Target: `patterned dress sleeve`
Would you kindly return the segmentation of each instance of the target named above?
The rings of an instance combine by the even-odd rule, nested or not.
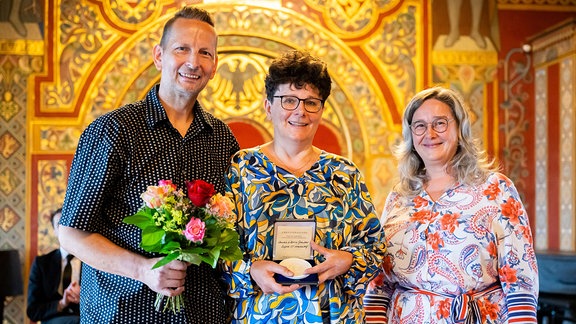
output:
[[[231,262],[227,261],[222,264],[223,270],[223,278],[228,287],[228,295],[234,298],[245,298],[250,295],[257,294],[255,286],[252,281],[250,273],[250,269],[252,262],[246,249],[247,243],[245,238],[243,225],[245,221],[243,207],[243,201],[247,198],[242,187],[241,172],[244,161],[241,153],[237,153],[232,157],[232,161],[226,179],[226,195],[233,200],[234,206],[233,211],[237,217],[236,228],[240,237],[240,248],[244,254],[244,259]]]
[[[366,291],[369,281],[373,279],[379,272],[385,250],[385,245],[383,232],[372,201],[362,176],[357,168],[351,175],[351,189],[347,195],[348,205],[348,215],[344,218],[348,221],[354,223],[354,227],[351,233],[350,245],[342,248],[342,250],[352,253],[353,257],[353,262],[351,267],[348,272],[344,275],[344,292],[351,295],[364,295]]]
[[[531,231],[527,215],[518,193],[512,181],[502,174],[497,173],[489,178],[489,193],[497,202],[500,207],[500,213],[493,221],[493,225],[497,238],[497,250],[499,267],[498,271],[501,284],[506,297],[508,309],[509,323],[537,323],[536,315],[538,291],[538,273],[536,259]]]

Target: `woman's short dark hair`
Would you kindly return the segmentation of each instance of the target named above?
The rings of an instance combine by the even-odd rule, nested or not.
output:
[[[312,86],[318,90],[321,99],[326,100],[330,94],[331,90],[331,78],[328,71],[326,63],[318,58],[313,56],[307,52],[299,50],[294,50],[285,53],[279,57],[273,60],[269,68],[268,74],[265,79],[266,96],[269,101],[273,101],[273,97],[281,84],[289,84],[298,89],[302,88],[306,85]]]

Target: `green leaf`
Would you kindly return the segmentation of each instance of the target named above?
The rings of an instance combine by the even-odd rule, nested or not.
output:
[[[141,229],[143,229],[150,226],[155,226],[154,222],[141,216],[137,215],[133,215],[128,217],[124,218],[123,222],[128,224],[132,224],[136,226]]]
[[[220,231],[218,227],[217,226],[213,226],[211,227],[207,227],[206,230],[203,244],[204,246],[213,247],[217,245],[218,245],[220,235]]]
[[[165,244],[167,244],[171,242],[177,242],[180,244],[182,243],[183,235],[177,233],[171,232],[166,232],[166,234],[163,239],[162,243]]]
[[[131,224],[135,225],[141,229],[151,226],[155,226],[154,219],[153,221],[153,216],[156,210],[148,207],[143,207],[135,214],[124,218],[123,221],[124,223]]]
[[[183,251],[181,259],[183,261],[189,262],[192,264],[199,265],[202,261],[199,255],[192,253],[184,253]]]
[[[182,249],[183,253],[190,254],[203,254],[208,252],[210,250],[203,247],[187,247],[189,248]]]
[[[216,264],[220,256],[221,250],[221,248],[219,247],[210,251],[210,254],[214,260],[212,266],[214,269],[216,266]]]
[[[202,261],[208,264],[214,268],[216,267],[218,259],[213,257],[210,255],[206,256],[202,255],[199,257],[203,260]]]
[[[207,227],[210,227],[216,224],[217,222],[217,221],[214,217],[210,217],[205,219],[204,220],[204,221]]]
[[[138,224],[150,222],[150,218],[147,216],[139,214],[135,214],[124,218],[123,221],[124,223],[138,225]]]
[[[218,243],[218,238],[216,237],[217,238],[211,237],[213,238],[205,237],[204,240],[203,245],[209,247],[213,247],[217,245]]]
[[[236,245],[236,247],[239,243],[239,234],[235,231],[232,229],[227,229],[229,228],[225,229],[224,229],[221,235],[221,244],[228,246],[232,246]]]
[[[169,254],[173,252],[175,250],[181,250],[181,246],[179,242],[175,241],[170,241],[170,242],[163,244],[162,245],[161,250],[157,251],[164,254]]]
[[[239,260],[243,258],[243,254],[241,250],[240,250],[238,246],[232,246],[225,249],[222,249],[220,256],[220,258],[224,260],[231,261]]]
[[[160,252],[162,248],[162,246],[161,244],[145,245],[141,242],[140,247],[144,250],[148,252]]]
[[[150,226],[143,229],[142,230],[142,245],[149,246],[151,246],[156,245],[161,243],[166,233],[164,230],[155,226]]]
[[[156,269],[157,268],[165,265],[172,261],[177,259],[181,256],[181,252],[178,250],[171,253],[169,254],[157,262],[152,268],[152,269]]]

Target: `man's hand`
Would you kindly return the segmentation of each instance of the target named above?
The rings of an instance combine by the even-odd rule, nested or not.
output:
[[[152,270],[153,265],[162,258],[154,258],[143,264],[147,268],[142,270],[141,281],[154,291],[170,297],[180,295],[184,290],[186,272],[189,264],[182,261],[175,260],[161,267]]]
[[[59,313],[60,312],[61,312],[67,307],[71,304],[78,304],[80,300],[80,285],[75,281],[74,281],[70,283],[70,284],[63,292],[63,296],[61,300],[59,301],[57,309]]]

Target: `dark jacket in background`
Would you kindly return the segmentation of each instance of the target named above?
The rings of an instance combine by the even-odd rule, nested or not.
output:
[[[61,281],[62,265],[62,258],[60,250],[56,249],[47,254],[36,257],[32,265],[29,278],[27,307],[26,311],[29,318],[33,321],[41,321],[46,324],[51,323],[55,324],[66,323],[79,323],[79,309],[78,305],[72,305],[68,307],[61,312],[57,311],[58,302],[62,297],[58,290]]]

